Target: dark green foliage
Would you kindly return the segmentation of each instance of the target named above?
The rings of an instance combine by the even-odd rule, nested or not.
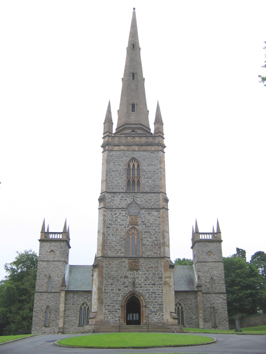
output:
[[[5,265],[5,269],[7,273],[6,279],[1,281],[0,286],[0,335],[4,335],[17,334],[18,331],[25,333],[30,333],[31,328],[33,305],[35,286],[37,267],[37,257],[36,253],[29,250],[18,254],[13,262]]]
[[[193,261],[190,259],[183,258],[181,259],[182,258],[177,258],[174,262],[175,265],[193,265]]]
[[[261,285],[260,299],[259,308],[261,311],[262,309],[265,314],[266,310],[266,253],[262,251],[257,251],[251,258],[250,263],[254,265],[258,270],[263,277],[263,282]]]
[[[260,82],[264,84],[265,87],[266,85],[266,79],[265,75],[264,77],[260,75],[259,76],[259,77],[261,81]],[[262,68],[266,68],[266,61],[264,61],[264,66],[263,64]],[[262,49],[266,49],[266,46],[265,47]],[[266,42],[264,42],[265,44],[266,44]]]
[[[263,277],[255,266],[245,261],[243,257],[235,255],[231,256],[233,257],[224,258],[225,279],[227,296],[228,310],[229,317],[238,314],[244,315],[248,315],[255,314],[259,308],[261,293],[261,285],[263,281]]]

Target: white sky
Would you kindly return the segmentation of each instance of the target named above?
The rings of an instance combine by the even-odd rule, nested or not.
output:
[[[266,182],[265,154],[266,150],[265,127],[266,87],[258,83],[258,74],[265,75],[266,70],[261,68],[265,60],[263,47],[266,40],[266,1],[212,1],[124,1],[48,1],[4,1],[0,1],[0,161],[0,279],[4,278],[4,263],[14,261],[17,252],[31,249],[38,252],[39,234],[44,217],[51,231],[62,231],[65,217],[70,227],[71,239],[70,264],[92,264],[96,250],[98,214],[98,199],[100,192],[102,128],[108,102],[110,98],[114,123],[116,125],[128,37],[133,6],[136,10],[147,98],[152,129],[155,115],[156,103],[159,99],[165,130],[167,191],[169,203],[171,258],[183,257],[191,258],[191,227],[197,217],[200,231],[210,232],[218,217],[222,231],[224,256],[232,255],[237,247],[246,249],[248,261],[256,251],[266,251],[265,214]]]

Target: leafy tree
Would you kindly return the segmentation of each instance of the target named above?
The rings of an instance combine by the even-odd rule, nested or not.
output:
[[[18,254],[13,262],[5,265],[5,269],[7,273],[6,279],[0,282],[0,335],[15,334],[19,331],[26,333],[30,333],[31,329],[34,296],[37,267],[37,254],[30,250],[22,253],[16,252]]]
[[[261,81],[259,82],[263,83],[264,86],[266,86],[266,79],[265,75],[264,77],[260,75],[259,76],[259,77]],[[266,68],[266,61],[264,61],[264,66],[263,64],[262,68]],[[265,47],[262,49],[266,49],[266,46]],[[266,44],[266,42],[264,43]]]
[[[190,259],[184,258],[180,259],[182,258],[177,258],[174,262],[175,265],[193,265],[193,261]]]
[[[260,301],[259,308],[265,312],[266,312],[266,253],[262,251],[257,251],[251,258],[250,263],[254,265],[258,270],[263,277],[263,283],[261,284]]]
[[[263,276],[259,272],[257,268],[252,264],[246,262],[244,258],[240,256],[234,255],[224,259],[225,279],[226,288],[227,296],[228,312],[230,317],[237,314],[248,315],[256,313],[258,309],[260,301],[261,293],[260,291],[263,280]]]

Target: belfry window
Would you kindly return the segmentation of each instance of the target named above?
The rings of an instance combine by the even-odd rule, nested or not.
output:
[[[131,73],[132,80],[135,80],[135,73],[133,73],[135,72]]]
[[[138,229],[134,227],[132,227],[126,232],[125,249],[126,257],[140,257],[141,255],[141,237],[140,233]]]
[[[89,305],[88,307],[87,303],[83,303],[80,307],[79,312],[79,326],[83,326],[89,324],[89,320],[90,312]]]
[[[135,103],[132,103],[131,106],[131,112],[135,112],[136,111],[136,107]]]
[[[176,311],[176,314],[178,318],[178,320],[177,320],[179,325],[183,325],[184,327],[184,310],[183,305],[179,302],[177,302],[175,307]]]
[[[126,191],[129,192],[140,192],[141,188],[141,168],[140,164],[137,159],[133,158],[128,162],[126,170]]]

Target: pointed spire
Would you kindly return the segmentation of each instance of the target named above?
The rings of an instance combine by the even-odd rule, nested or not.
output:
[[[63,233],[66,233],[67,231],[67,221],[65,218],[65,221],[63,229]]]
[[[197,220],[196,218],[195,223],[195,233],[199,233],[198,225]]]
[[[111,110],[110,99],[108,105],[105,118],[103,131],[104,137],[108,135],[112,135],[113,133],[113,123]]]
[[[154,127],[154,135],[164,134],[163,126],[163,122],[160,108],[159,103],[157,100],[157,105],[155,118]]]
[[[47,231],[45,232],[49,233],[49,224],[47,227]]]
[[[217,220],[217,233],[221,233],[221,232],[218,219]]]
[[[213,236],[215,234],[215,230],[213,225],[212,232]]]
[[[192,225],[192,239],[194,235],[194,227]]]
[[[122,88],[119,111],[118,112],[118,120],[115,134],[141,133],[147,135],[151,135],[149,123],[144,82],[141,59],[136,17],[135,11],[133,10],[131,25],[128,43],[127,54],[124,73]]]
[[[68,229],[67,232],[69,240],[70,240],[70,230],[68,225]]]
[[[44,218],[41,230],[42,233],[45,232],[45,218]]]

